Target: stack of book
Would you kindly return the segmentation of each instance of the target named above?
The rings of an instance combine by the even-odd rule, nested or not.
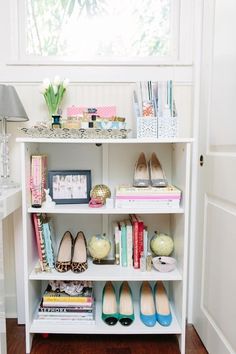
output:
[[[129,219],[117,222],[113,222],[113,231],[115,243],[115,263],[120,266],[125,267],[139,269],[140,267],[140,260],[142,252],[146,257],[148,246],[148,235],[147,228],[139,215],[131,214]]]
[[[136,208],[140,207],[145,208],[156,208],[154,209],[163,208],[171,209],[174,208],[178,208],[180,205],[181,195],[181,191],[172,185],[168,185],[167,187],[159,188],[148,186],[150,187],[144,188],[135,187],[128,185],[121,185],[116,188],[115,203],[115,208],[128,208],[132,207]]]
[[[54,269],[54,265],[55,261],[54,253],[53,236],[52,237],[53,229],[52,223],[46,214],[38,213],[33,213],[32,215],[34,232],[37,246],[39,261],[41,271],[49,271]]]
[[[38,318],[46,320],[57,320],[58,322],[67,320],[68,321],[78,321],[82,323],[86,323],[93,324],[95,320],[95,300],[93,295],[93,291],[92,282],[86,282],[86,283],[81,292],[71,295],[63,291],[53,290],[49,284],[45,291],[40,305],[38,311]]]

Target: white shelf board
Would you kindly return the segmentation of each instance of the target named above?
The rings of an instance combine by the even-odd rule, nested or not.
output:
[[[30,333],[53,333],[76,334],[142,334],[181,334],[181,329],[177,320],[172,305],[171,310],[173,319],[171,325],[166,327],[162,326],[158,323],[153,327],[148,327],[143,324],[140,319],[139,310],[139,306],[138,302],[134,302],[135,319],[132,325],[128,326],[130,327],[122,326],[119,322],[114,326],[110,326],[103,322],[101,318],[102,309],[101,302],[96,302],[96,313],[95,324],[91,324],[82,323],[78,321],[71,322],[71,321],[62,320],[61,323],[57,320],[39,319],[34,319],[32,324],[30,328]]]
[[[80,280],[103,281],[126,281],[155,281],[159,280],[166,281],[177,281],[182,280],[182,276],[179,270],[177,269],[167,273],[158,272],[157,270],[153,269],[149,272],[142,272],[138,269],[123,267],[116,265],[97,265],[93,264],[91,260],[89,260],[88,269],[84,272],[78,274],[70,271],[63,273],[57,272],[55,269],[50,272],[39,272],[32,271],[29,277],[30,280],[58,280],[62,281],[69,280]]]
[[[184,208],[154,208],[136,207],[118,208],[112,207],[114,208],[104,206],[99,208],[92,208],[87,205],[89,204],[57,204],[56,206],[50,207],[35,208],[29,207],[28,210],[29,213],[40,213],[63,214],[133,214],[137,213],[142,214],[180,214],[184,213]]]
[[[43,138],[23,137],[19,137],[15,139],[17,142],[34,143],[74,143],[101,144],[105,144],[103,143],[112,144],[139,144],[146,143],[144,144],[151,143],[190,143],[194,141],[194,139],[192,138],[158,138],[160,139],[154,138],[150,138],[140,139],[136,138],[118,139],[79,139],[73,138],[69,139],[61,138]]]

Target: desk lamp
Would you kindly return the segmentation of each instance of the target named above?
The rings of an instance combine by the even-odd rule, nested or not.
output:
[[[15,183],[10,180],[9,164],[9,154],[8,141],[11,134],[7,134],[7,122],[23,122],[29,120],[24,108],[14,87],[9,85],[0,85],[0,121],[2,129],[1,130],[0,140],[1,146],[1,156],[2,164],[0,182],[0,189],[5,189],[19,186]]]

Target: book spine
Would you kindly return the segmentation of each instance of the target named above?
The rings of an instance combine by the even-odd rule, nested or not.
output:
[[[142,253],[144,249],[143,236],[144,228],[144,224],[142,220],[138,217],[135,214],[136,219],[138,223],[138,250],[139,266],[140,264],[140,258]]]
[[[43,303],[46,302],[55,302],[59,301],[60,302],[73,303],[77,302],[78,303],[89,303],[93,302],[93,298],[91,297],[76,297],[78,296],[73,297],[67,296],[69,297],[63,296],[45,296],[44,294],[43,299]]]
[[[138,254],[138,223],[133,214],[131,214],[130,217],[132,225],[133,243],[133,267],[136,269],[140,268],[140,264]]]
[[[43,270],[45,271],[47,269],[48,265],[46,256],[44,240],[43,233],[42,219],[42,215],[38,213],[36,215],[37,220],[37,224],[39,236],[40,244],[41,249],[42,257]]]
[[[127,267],[127,239],[126,230],[126,226],[122,221],[121,226],[121,245],[122,249],[121,256],[122,256],[121,261],[122,267]]]
[[[117,222],[114,222],[113,225],[114,234],[115,246],[115,264],[119,265],[120,263],[120,239],[119,226]]]
[[[130,268],[134,267],[133,266],[133,240],[132,229],[132,225],[130,221],[128,219],[126,222],[127,245],[127,266]]]
[[[52,245],[51,234],[48,222],[44,222],[42,225],[43,229],[43,234],[45,246],[45,250],[47,262],[49,267],[52,268],[54,267],[54,256],[53,249]]]
[[[83,306],[88,307],[90,303],[92,308],[93,303],[91,302],[81,302],[77,305],[78,303],[74,302],[56,301],[55,302],[49,301],[43,301],[43,306],[46,307],[63,307],[64,309],[65,305],[67,307],[74,307]]]
[[[43,259],[41,247],[40,235],[39,232],[37,216],[34,212],[32,215],[34,230],[36,241],[38,253],[40,266],[42,271],[44,270],[43,265]]]
[[[129,200],[125,199],[127,200],[120,200],[116,201],[116,207],[119,208],[131,208],[129,207],[138,208],[171,208],[179,208],[180,204],[180,200],[168,200],[164,201],[158,200]]]
[[[46,187],[46,173],[47,159],[46,155],[33,155],[31,158],[31,205],[34,207],[41,207],[43,201],[44,195],[44,190]]]
[[[40,307],[38,311],[40,312],[53,313],[72,313],[76,312],[81,313],[91,313],[93,312],[93,308],[89,307],[88,308],[84,307],[63,307],[59,308],[55,307],[49,308],[51,307]]]

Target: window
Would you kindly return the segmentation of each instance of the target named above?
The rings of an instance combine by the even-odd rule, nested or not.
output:
[[[19,17],[20,23],[20,36],[19,40],[21,57],[28,58],[54,59],[80,62],[85,61],[134,60],[153,60],[177,57],[178,19],[178,0],[51,0],[25,0],[25,8]]]

